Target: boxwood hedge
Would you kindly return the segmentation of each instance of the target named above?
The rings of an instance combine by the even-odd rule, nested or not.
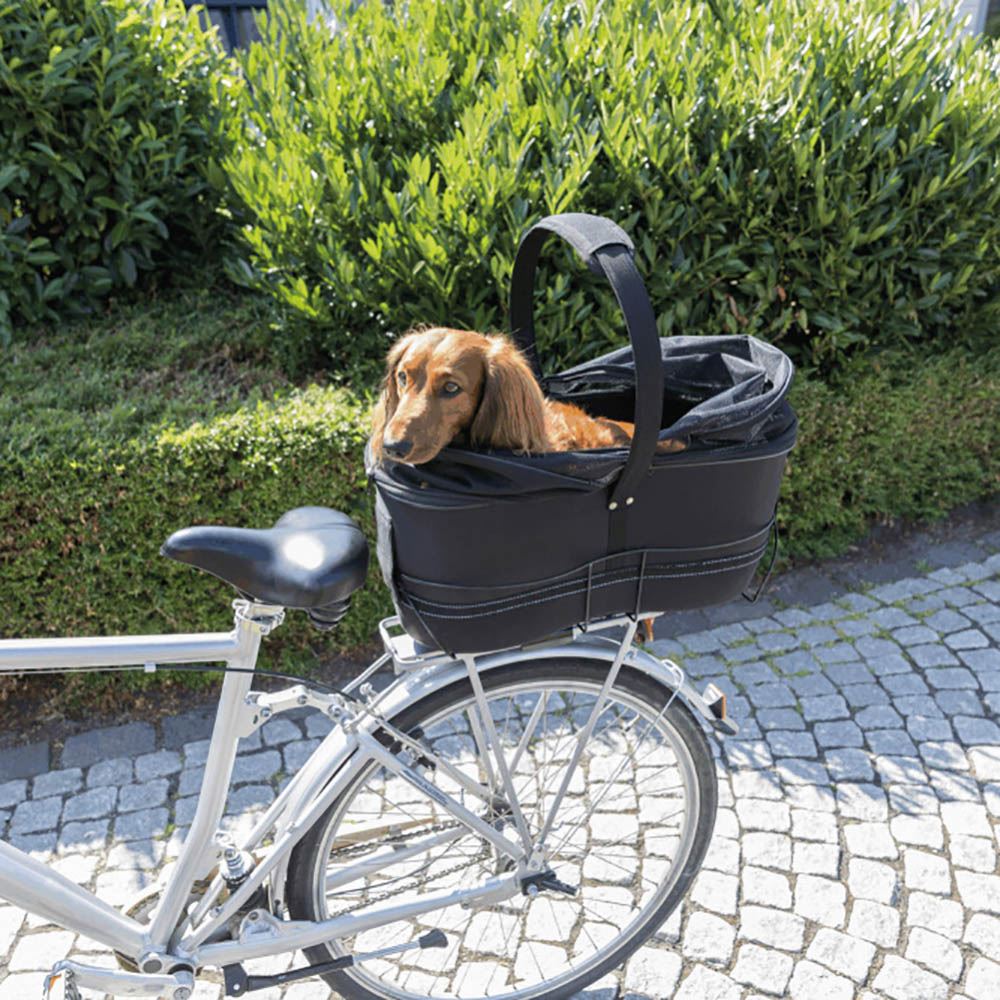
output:
[[[0,418],[7,428],[0,457],[0,637],[226,628],[228,588],[208,576],[158,557],[157,548],[172,531],[192,522],[268,525],[289,507],[325,503],[352,513],[371,531],[371,500],[361,461],[371,399],[341,386],[290,387],[260,362],[256,344],[266,324],[251,302],[219,303],[217,294],[202,291],[172,303],[137,307],[92,329],[80,327],[18,349],[14,365],[0,372]],[[833,554],[860,535],[873,518],[926,517],[995,491],[1000,480],[1000,350],[973,357],[960,348],[933,357],[924,352],[891,353],[855,361],[835,383],[803,375],[792,392],[801,420],[800,443],[791,458],[780,511],[788,553],[802,557]],[[323,654],[365,643],[390,604],[375,568],[340,629],[320,636],[295,614],[269,647],[291,654],[310,646]]]
[[[334,28],[293,5],[280,5],[244,63],[252,85],[241,94],[242,138],[225,164],[242,224],[243,255],[233,275],[272,294],[299,327],[302,349],[319,348],[345,372],[380,361],[388,335],[419,321],[500,328],[515,242],[528,223],[552,211],[583,210],[612,215],[634,235],[663,333],[748,332],[785,345],[799,360],[831,370],[857,346],[986,341],[1000,323],[1000,55],[989,45],[961,38],[938,0],[775,0],[765,3],[676,0],[411,0],[406,5],[338,1]],[[610,295],[600,293],[596,324],[580,325],[594,309],[592,290],[563,270],[539,282],[550,353],[560,362],[592,357],[619,337]]]

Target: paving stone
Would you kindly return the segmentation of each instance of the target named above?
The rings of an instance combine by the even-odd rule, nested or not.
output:
[[[740,799],[736,804],[736,811],[742,826],[745,830],[757,830],[781,832],[789,830],[791,824],[789,807],[786,803],[766,800]]]
[[[116,818],[114,825],[114,835],[121,840],[147,839],[163,835],[168,821],[168,811],[164,808],[154,808],[121,815]]]
[[[866,732],[866,740],[873,753],[884,756],[917,756],[916,746],[904,730],[896,730],[883,729]]]
[[[855,897],[889,905],[894,904],[898,895],[899,881],[896,871],[888,865],[860,858],[851,858],[848,867],[848,884],[851,895]]]
[[[43,933],[32,934],[22,937],[18,942],[10,958],[9,969],[14,972],[29,970],[50,970],[54,963],[68,956],[75,936],[72,932],[59,930]]]
[[[805,926],[803,919],[793,914],[780,910],[751,905],[743,905],[740,914],[739,938],[776,948],[796,952],[802,948]]]
[[[302,729],[288,718],[278,717],[270,720],[260,729],[262,741],[265,746],[279,746],[302,738]]]
[[[920,892],[910,892],[907,902],[906,916],[908,925],[924,927],[950,939],[956,941],[961,939],[964,922],[962,907],[958,902]]]
[[[71,797],[67,800],[63,813],[63,819],[67,821],[74,820],[83,820],[106,816],[112,812],[117,798],[118,790],[112,787],[98,787]]]
[[[867,977],[876,953],[876,947],[870,943],[829,928],[821,928],[812,941],[806,954],[807,958],[858,983],[862,983]]]
[[[673,995],[673,1000],[739,1000],[742,989],[727,976],[709,969],[702,965],[696,965],[681,984],[679,989]]]
[[[969,921],[962,940],[970,944],[985,956],[1000,956],[1000,919],[983,914],[974,914]]]
[[[838,748],[824,752],[823,758],[831,777],[835,780],[853,781],[851,780],[864,781],[871,780],[875,775],[867,754],[862,750],[850,748]]]
[[[850,713],[846,703],[842,696],[838,694],[830,695],[804,697],[799,701],[806,721],[821,721],[839,719],[848,717]]]
[[[927,775],[918,758],[907,756],[880,756],[875,757],[875,768],[885,786],[890,787],[902,785],[926,785],[928,780]]]
[[[794,838],[801,840],[816,841],[826,843],[836,843],[838,839],[838,829],[835,817],[831,814],[810,810],[792,809],[792,834]],[[799,787],[814,787],[812,786],[795,786]]]
[[[945,825],[953,836],[962,835],[989,837],[993,834],[986,807],[976,803],[959,802],[961,803],[943,803],[941,807],[941,815]]]
[[[898,855],[895,839],[891,833],[888,825],[883,823],[853,823],[843,828],[849,852],[853,855],[869,858],[894,860]]]
[[[829,781],[829,772],[825,766],[816,762],[785,758],[778,760],[774,770],[785,784],[822,784]]]
[[[995,721],[976,717],[959,716],[951,720],[960,740],[967,745],[983,744],[996,746],[1000,744],[1000,728]]]
[[[794,809],[828,812],[835,811],[836,803],[833,791],[827,787],[815,785],[791,785],[785,795],[786,802]]]
[[[843,885],[830,879],[809,875],[799,875],[796,883],[794,911],[802,917],[828,927],[841,928],[845,922],[847,895]]]
[[[165,779],[161,778],[153,780],[148,780],[141,784],[124,785],[119,791],[119,801],[118,808],[120,812],[128,812],[144,809],[149,809],[166,803],[170,783]]]
[[[792,869],[796,874],[821,875],[836,878],[839,872],[840,848],[838,844],[794,842]]]
[[[103,851],[111,823],[109,816],[65,823],[58,834],[57,850],[59,854],[66,856],[81,852],[86,853]]]
[[[959,715],[981,715],[985,714],[983,702],[976,691],[967,691],[952,690],[939,692],[935,696],[935,700],[938,706],[945,715],[950,718]]]
[[[900,916],[898,911],[880,903],[864,899],[854,901],[847,932],[854,937],[863,939],[884,948],[893,948],[897,944],[900,927]]]
[[[49,830],[57,824],[62,810],[62,800],[59,796],[50,798],[27,801],[20,803],[15,810],[9,827],[13,833],[26,834]]]
[[[995,747],[978,747],[968,752],[969,760],[976,775],[981,781],[1000,781],[1000,746]]]
[[[296,740],[284,745],[282,752],[285,772],[292,775],[299,770],[312,755],[322,742],[318,739]]]
[[[808,960],[802,960],[797,963],[788,988],[788,996],[793,1000],[848,1000],[852,1000],[854,989],[850,980],[835,974],[815,963]]]
[[[821,747],[862,747],[864,740],[863,733],[856,722],[851,720],[831,722],[819,722],[813,727],[816,741]]]
[[[38,799],[74,792],[82,786],[83,780],[82,771],[78,768],[69,768],[62,770],[51,771],[37,776],[32,783],[32,797]]]
[[[233,771],[233,784],[267,781],[282,768],[282,757],[276,750],[267,750],[262,752],[242,755],[236,761]]]
[[[695,880],[691,890],[691,900],[706,909],[732,916],[736,914],[736,901],[739,894],[740,880],[734,875],[727,875],[723,872],[701,871]]]
[[[983,648],[989,646],[989,638],[977,629],[969,629],[954,633],[945,638],[945,645],[954,650],[963,650]]]
[[[995,1000],[1000,994],[1000,963],[983,958],[978,958],[971,965],[966,985],[966,993],[975,1000]]]
[[[787,835],[776,833],[755,832],[747,834],[742,840],[742,854],[745,863],[767,868],[774,868],[787,871],[791,864],[791,840]]]
[[[893,837],[900,843],[939,849],[943,846],[944,841],[942,825],[939,819],[933,816],[904,816],[900,815],[893,818],[890,822],[890,830]]]
[[[973,801],[977,803],[980,799],[979,788],[974,778],[969,775],[953,772],[934,770],[928,770],[928,777],[935,792],[942,801]]]
[[[886,959],[873,984],[876,990],[880,990],[894,1000],[947,1000],[949,990],[947,982],[937,975],[921,969],[912,963],[891,954]]]
[[[962,953],[956,945],[942,936],[918,927],[910,932],[905,957],[942,976],[948,981],[956,982],[960,980],[963,968]]]
[[[65,742],[63,752],[63,760],[72,761],[75,766],[85,767],[113,757],[131,757],[153,751],[155,747],[155,732],[151,724],[135,722],[124,725],[94,730],[78,735],[69,737]]]
[[[133,762],[127,758],[113,758],[93,765],[87,772],[87,787],[92,788],[113,785],[117,786],[131,782],[133,777]]]
[[[844,816],[869,821],[885,821],[888,817],[888,808],[885,793],[880,787],[865,783],[850,783],[842,782],[837,785],[836,794],[838,811]]]
[[[966,907],[974,911],[995,914],[1000,914],[1000,876],[989,874],[961,871],[956,871],[955,875],[959,895]]]
[[[993,840],[975,836],[967,836],[951,835],[949,846],[949,854],[951,863],[956,866],[984,873],[991,873],[995,870],[997,862],[997,854]]]
[[[906,849],[904,853],[905,884],[907,888],[950,896],[952,891],[950,864],[946,858],[913,849]]]
[[[627,992],[655,997],[657,991],[664,991],[668,996],[674,988],[680,975],[682,964],[680,957],[669,951],[647,945],[639,950],[628,962],[624,978],[624,985]]]
[[[772,767],[774,762],[766,742],[762,741],[748,741],[726,740],[724,747],[724,751],[730,766],[734,768],[744,768],[751,769]]]
[[[954,735],[950,724],[947,720],[939,718],[929,718],[916,715],[908,715],[906,719],[907,729],[915,741],[951,741]]]
[[[18,805],[27,799],[27,781],[23,780],[15,780],[0,784],[0,808],[7,809]]]
[[[750,865],[746,865],[742,870],[741,881],[744,903],[755,903],[780,909],[791,908],[792,895],[787,876]]]
[[[918,751],[929,767],[965,771],[969,769],[969,762],[962,744],[952,741],[937,742],[929,741],[922,743],[918,746]]]
[[[30,778],[49,771],[50,751],[48,741],[38,741],[23,746],[5,747],[0,750],[0,782],[5,783],[17,779]]]
[[[684,955],[691,959],[722,965],[728,964],[735,939],[735,931],[731,924],[713,914],[701,912],[691,914],[681,940],[681,947]]]
[[[153,753],[140,756],[135,760],[135,773],[137,782],[144,782],[159,778],[168,777],[179,772],[182,766],[182,759],[178,752],[170,750],[160,750]]]
[[[898,728],[904,725],[903,719],[895,709],[888,705],[873,705],[855,714],[855,723],[864,730],[883,728]]]
[[[794,964],[792,958],[780,952],[753,944],[745,944],[740,947],[735,966],[731,974],[734,980],[759,989],[769,994],[780,996],[784,994]]]

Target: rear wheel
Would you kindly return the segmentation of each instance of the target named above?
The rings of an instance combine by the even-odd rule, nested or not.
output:
[[[312,963],[410,942],[436,928],[447,936],[447,946],[375,959],[325,977],[331,987],[348,1000],[527,1000],[567,998],[619,965],[653,933],[678,905],[701,864],[714,826],[717,790],[713,758],[702,729],[672,690],[633,670],[623,669],[602,711],[547,839],[548,865],[559,881],[578,890],[574,896],[553,889],[473,909],[452,906],[308,950]],[[298,845],[290,861],[287,902],[292,919],[321,920],[360,909],[402,903],[422,895],[476,887],[510,867],[494,846],[460,825],[436,803],[382,767],[372,763],[341,795]],[[607,674],[607,664],[588,660],[555,659],[514,664],[484,672],[481,681],[527,824],[533,836],[542,828],[569,762],[577,736],[586,724]],[[495,765],[478,752],[484,728],[467,678],[420,700],[391,721],[403,731],[422,730],[421,744],[503,795]],[[487,815],[485,804],[440,773],[431,776],[435,784],[479,815]],[[348,882],[337,876],[347,865],[395,854],[402,860]],[[510,814],[493,813],[489,820],[514,838]]]

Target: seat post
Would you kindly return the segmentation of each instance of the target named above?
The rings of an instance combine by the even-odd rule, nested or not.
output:
[[[154,916],[148,933],[154,948],[167,948],[182,915],[193,883],[215,864],[218,847],[215,838],[224,811],[244,718],[244,708],[251,686],[262,637],[278,626],[284,618],[284,608],[241,599],[234,601],[234,629],[238,649],[226,665],[234,669],[225,674],[196,811],[172,876]]]

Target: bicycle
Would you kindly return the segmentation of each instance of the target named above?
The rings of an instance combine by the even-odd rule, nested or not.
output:
[[[299,508],[264,530],[199,526],[175,533],[162,551],[214,574],[239,590],[231,632],[178,635],[0,641],[0,671],[189,668],[220,662],[224,677],[202,788],[193,821],[173,871],[121,912],[12,846],[0,840],[0,898],[113,949],[118,969],[60,960],[43,982],[44,997],[78,998],[83,987],[115,995],[188,1000],[205,969],[221,969],[228,997],[318,975],[347,1000],[522,1000],[569,997],[625,961],[675,909],[699,869],[712,833],[718,796],[706,727],[735,734],[719,690],[695,691],[678,666],[634,645],[637,617],[610,617],[536,643],[484,654],[454,656],[418,646],[391,617],[379,625],[385,652],[340,691],[306,680],[270,694],[251,690],[261,640],[281,624],[287,608],[305,608],[321,627],[337,622],[367,575],[367,542],[349,517],[324,508]],[[281,712],[304,705],[325,713],[336,725],[240,843],[218,832],[239,741]],[[278,975],[249,975],[243,962],[303,949],[310,964]],[[396,677],[381,691],[370,680],[389,665]]]

